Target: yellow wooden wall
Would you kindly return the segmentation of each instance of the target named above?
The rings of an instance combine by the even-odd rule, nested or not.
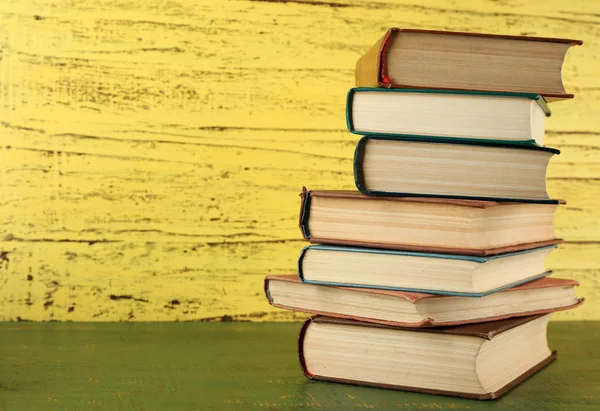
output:
[[[577,278],[582,284],[577,292],[588,300],[581,309],[556,315],[560,319],[600,319],[599,289],[600,257],[600,1],[526,0],[461,1],[271,0],[122,0],[0,0],[0,320],[66,320],[81,321],[238,319],[243,320],[288,320],[303,317],[268,307],[261,288],[265,274],[294,271],[298,252],[304,245],[297,227],[298,194],[303,184],[311,188],[353,188],[351,160],[357,137],[345,131],[344,102],[347,89],[353,86],[354,62],[389,26],[577,38],[586,41],[583,47],[570,49],[563,72],[567,90],[576,94],[576,99],[552,104],[553,116],[547,122],[547,143],[563,151],[552,161],[548,176],[551,195],[569,200],[558,214],[554,230],[568,241],[547,260],[556,275]]]

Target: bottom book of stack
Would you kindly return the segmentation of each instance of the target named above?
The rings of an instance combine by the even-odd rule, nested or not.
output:
[[[474,399],[495,399],[544,367],[555,359],[557,354],[549,349],[546,334],[547,325],[552,313],[497,321],[438,328],[405,328],[360,322],[353,320],[319,316],[308,319],[301,330],[299,341],[299,352],[302,371],[311,379],[409,391],[455,396]]]

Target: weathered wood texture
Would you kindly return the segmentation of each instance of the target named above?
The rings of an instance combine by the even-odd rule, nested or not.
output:
[[[248,324],[244,323],[133,323],[60,324],[56,323],[0,323],[0,411],[59,410],[79,411],[96,410],[227,410],[257,410],[274,411],[314,409],[325,410],[492,410],[597,411],[600,407],[600,358],[597,354],[600,341],[600,322],[557,322],[551,321],[548,330],[549,346],[559,353],[556,361],[497,400],[480,401],[312,381],[303,376],[298,363],[296,350],[299,324],[281,323]]]
[[[299,316],[270,308],[261,293],[264,274],[293,271],[302,242],[296,225],[299,188],[353,188],[351,160],[357,137],[345,131],[344,102],[357,58],[390,26],[581,38],[585,46],[569,51],[563,73],[567,90],[577,94],[574,100],[555,103],[548,123],[547,143],[564,152],[552,161],[548,176],[550,194],[569,201],[560,211],[554,227],[568,242],[548,259],[548,267],[583,282],[579,292],[589,300],[581,309],[557,315],[559,319],[600,318],[599,292],[600,252],[600,100],[600,1],[495,1],[461,2],[404,0],[395,2],[280,0],[200,1],[128,1],[4,0],[0,8],[0,320],[100,320],[295,319]]]

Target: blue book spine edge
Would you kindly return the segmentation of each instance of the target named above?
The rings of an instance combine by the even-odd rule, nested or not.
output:
[[[551,275],[553,271],[547,271],[543,273],[535,276],[533,276],[514,283],[481,293],[471,293],[447,291],[425,289],[421,289],[398,287],[376,286],[361,285],[344,283],[307,280],[301,278],[303,283],[315,285],[368,289],[376,289],[394,291],[398,291],[422,293],[447,296],[468,297],[479,298],[505,290],[510,289],[519,285]]]
[[[309,245],[305,247],[301,250],[300,255],[297,262],[297,270],[298,276],[303,283],[305,282],[303,270],[303,260],[306,253],[309,249],[314,248],[314,247]]]
[[[480,263],[529,253],[545,249],[556,249],[558,246],[554,244],[530,249],[495,255],[481,257],[477,256],[451,254],[431,253],[427,252],[396,250],[369,248],[344,246],[312,244],[303,248],[300,254],[299,263],[301,262],[306,252],[311,249],[342,252],[352,252],[376,254],[396,255],[407,256],[430,258],[448,259],[457,260],[470,261]]]
[[[303,197],[302,207],[299,225],[302,233],[303,237],[308,240],[310,239],[310,233],[308,227],[308,223],[310,208],[310,191],[303,191],[304,199]]]

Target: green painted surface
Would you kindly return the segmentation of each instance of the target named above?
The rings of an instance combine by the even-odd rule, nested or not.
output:
[[[405,409],[434,410],[438,409],[549,410],[600,410],[600,358],[598,354],[600,339],[600,322],[554,322],[550,324],[549,337],[552,348],[560,350],[557,361],[497,401],[483,402],[310,381],[301,374],[296,357],[296,346],[299,323],[0,323],[0,410],[245,410],[249,409],[282,410],[319,409],[328,410],[370,409],[388,410]]]

